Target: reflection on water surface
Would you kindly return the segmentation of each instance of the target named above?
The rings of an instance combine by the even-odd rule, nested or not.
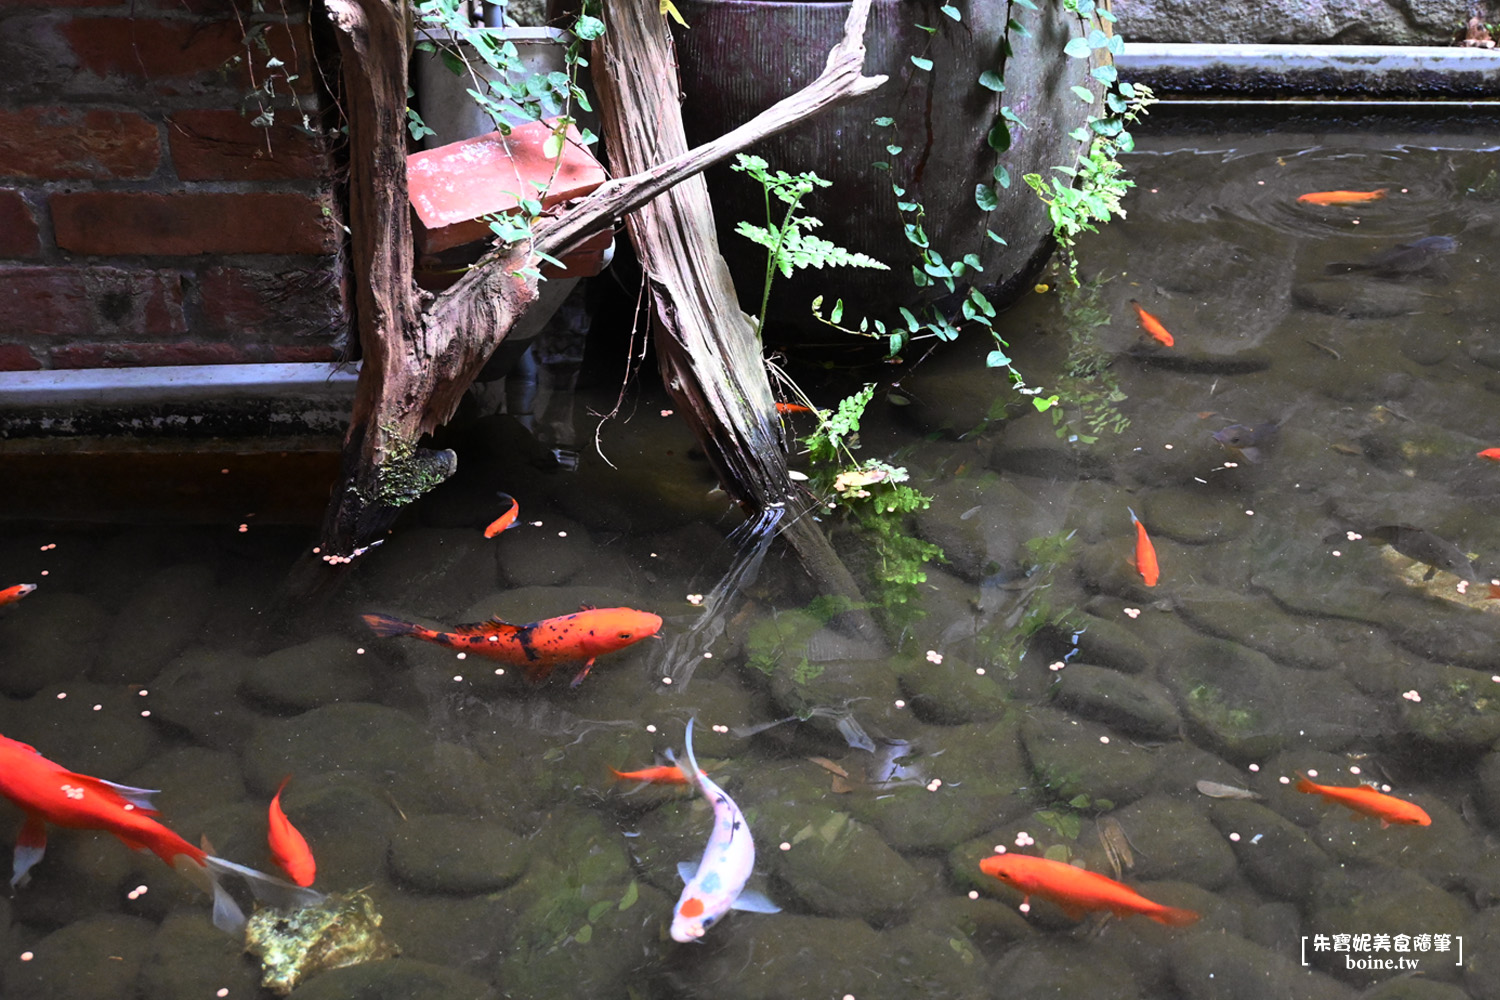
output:
[[[1495,998],[1500,973],[1500,864],[1490,846],[1500,819],[1500,604],[1489,592],[1500,571],[1499,464],[1477,454],[1500,443],[1500,349],[1490,266],[1500,240],[1500,184],[1493,151],[1468,143],[1283,136],[1142,145],[1128,219],[1083,246],[1083,291],[1033,295],[1005,317],[1026,379],[1063,395],[1055,420],[1014,396],[966,347],[905,366],[896,400],[879,392],[861,431],[864,453],[906,465],[933,503],[911,526],[947,553],[920,590],[921,615],[897,614],[887,646],[847,636],[781,548],[736,565],[725,537],[735,525],[680,425],[649,399],[601,435],[614,469],[586,452],[575,474],[537,471],[541,449],[507,417],[487,417],[456,433],[462,468],[322,603],[274,604],[284,572],[308,543],[306,531],[251,520],[201,527],[13,527],[0,544],[1,585],[34,580],[39,591],[0,611],[0,731],[76,771],[153,789],[168,826],[240,863],[266,869],[266,802],[290,773],[282,805],[317,853],[319,889],[368,892],[401,958],[315,976],[295,996],[740,997],[1355,997]],[[206,896],[104,834],[55,831],[30,881],[0,906],[6,998],[255,996],[257,971],[209,921]],[[361,613],[413,616],[432,626],[555,618],[587,605],[644,609],[663,616],[662,636],[602,656],[582,684],[533,687],[501,662],[369,633]],[[693,946],[667,938],[681,862],[699,858],[712,825],[710,806],[678,785],[620,782],[610,773],[664,764],[693,716],[699,762],[741,808],[759,853],[751,883],[783,911],[731,915]],[[1030,899],[979,870],[997,850],[1079,863],[1199,922],[1178,928],[1137,916],[1073,918],[1044,890]],[[1299,771],[1330,787],[1371,781],[1430,816],[1430,826],[1381,822],[1293,786]],[[1346,207],[1296,201],[1305,192],[1386,190],[1385,197]],[[1143,586],[1132,508],[1152,540],[1161,580]],[[481,533],[506,507],[497,489],[520,500],[518,524],[492,540]],[[1141,331],[1132,298],[1174,335],[1171,349]],[[835,541],[855,567],[865,549],[846,532]],[[824,406],[848,389],[808,387]]]

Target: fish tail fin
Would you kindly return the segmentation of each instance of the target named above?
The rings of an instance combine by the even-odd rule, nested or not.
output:
[[[233,933],[242,932],[246,922],[243,912],[222,883],[223,876],[232,876],[242,879],[254,898],[267,906],[282,910],[294,910],[321,904],[327,897],[322,893],[295,885],[282,879],[210,854],[205,856],[201,869],[206,874],[214,900],[214,924],[221,929]]]
[[[1133,524],[1141,524],[1140,520],[1137,515],[1131,507],[1127,506],[1127,510]]]
[[[1300,772],[1296,772],[1297,780],[1294,786],[1297,791],[1307,793],[1316,793],[1318,788],[1306,775]]]
[[[14,850],[12,887],[24,884],[29,876],[29,870],[42,859],[45,853],[47,837],[45,822],[36,814],[28,814],[17,836]]]
[[[1161,924],[1169,926],[1186,926],[1196,923],[1200,918],[1200,913],[1187,909],[1165,906],[1149,914],[1150,918]]]
[[[413,623],[383,614],[368,613],[361,616],[366,624],[379,637],[397,637],[415,634],[418,630],[418,626]]]

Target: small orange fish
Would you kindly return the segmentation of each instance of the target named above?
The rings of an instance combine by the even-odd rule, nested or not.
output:
[[[500,496],[511,501],[511,506],[506,512],[489,524],[484,530],[484,537],[488,539],[495,537],[515,524],[518,516],[519,508],[518,501],[503,492]]]
[[[584,661],[583,667],[571,683],[576,687],[586,676],[598,656],[621,649],[656,634],[663,623],[659,615],[627,608],[586,608],[575,613],[517,626],[494,617],[486,622],[455,626],[451,631],[440,631],[385,615],[367,614],[361,616],[376,635],[384,637],[411,636],[437,645],[503,662],[523,669],[532,683],[544,681],[560,663]]]
[[[19,601],[37,589],[37,584],[17,584],[0,591],[0,607]]]
[[[774,407],[778,413],[785,414],[814,412],[813,409],[807,406],[793,403],[777,402]]]
[[[273,861],[297,886],[308,887],[314,882],[316,867],[314,857],[304,837],[289,821],[280,805],[280,796],[288,781],[286,777],[269,805],[268,842]]]
[[[1147,587],[1155,587],[1159,579],[1159,568],[1156,552],[1144,526],[1136,515],[1133,509],[1127,508],[1137,531],[1135,554],[1136,567]]]
[[[1354,811],[1380,820],[1382,829],[1394,824],[1429,826],[1432,821],[1428,813],[1414,803],[1382,793],[1369,786],[1361,785],[1352,787],[1320,785],[1311,781],[1299,771],[1296,786],[1297,791],[1322,796],[1325,800],[1338,803]]]
[[[1383,199],[1389,189],[1383,188],[1372,191],[1351,191],[1341,190],[1305,193],[1297,198],[1297,202],[1326,206],[1335,206],[1363,204]]]
[[[1500,462],[1500,446],[1483,450],[1477,453],[1477,457]],[[3,594],[0,594],[0,603],[3,603]]]
[[[1175,341],[1172,335],[1157,318],[1142,307],[1137,300],[1132,299],[1128,302],[1137,312],[1140,325],[1146,333],[1165,346],[1170,347],[1174,346]]]
[[[629,772],[621,772],[611,767],[612,772],[620,779],[652,783],[685,785],[689,783],[686,775],[678,765],[665,765]]]
[[[980,864],[981,871],[1004,882],[1023,893],[1026,903],[1033,894],[1052,902],[1071,918],[1080,919],[1089,911],[1107,910],[1119,916],[1141,914],[1163,925],[1184,926],[1197,922],[1199,914],[1190,910],[1170,907],[1150,900],[1117,881],[1058,861],[1025,855],[1003,854],[985,858]]]

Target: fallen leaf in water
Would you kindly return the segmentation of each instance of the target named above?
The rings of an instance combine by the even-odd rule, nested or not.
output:
[[[1360,449],[1349,445],[1338,443],[1332,443],[1330,446],[1333,450],[1341,454],[1356,456],[1363,454]]]
[[[831,784],[831,791],[835,794],[848,794],[853,792],[857,788],[854,784],[842,777],[834,775]]]
[[[1135,860],[1128,838],[1122,826],[1116,818],[1106,816],[1099,819],[1096,826],[1097,835],[1109,861],[1117,881],[1121,878],[1124,870],[1133,868]]]
[[[1196,415],[1199,420],[1207,419],[1218,415],[1216,411],[1199,411]]]
[[[1260,799],[1264,797],[1247,789],[1206,780],[1198,780],[1195,785],[1200,793],[1213,798],[1240,799]]]
[[[849,777],[849,772],[835,762],[823,757],[814,756],[806,759],[845,779]]]

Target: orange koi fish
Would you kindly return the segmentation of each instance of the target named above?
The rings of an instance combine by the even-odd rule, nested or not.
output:
[[[1383,199],[1389,189],[1383,188],[1372,191],[1351,191],[1341,190],[1305,193],[1297,198],[1297,202],[1324,206],[1342,206],[1363,204]]]
[[[316,866],[314,857],[303,835],[294,827],[286,816],[280,804],[280,797],[290,777],[283,780],[269,806],[268,829],[268,842],[273,861],[296,885],[304,887],[311,885],[315,878]]]
[[[231,896],[219,884],[220,875],[233,874],[244,877],[258,897],[274,905],[295,908],[323,900],[321,894],[299,889],[274,877],[221,859],[191,844],[154,818],[158,814],[150,799],[155,790],[133,788],[67,770],[24,743],[0,736],[0,792],[20,809],[25,817],[14,850],[12,886],[25,883],[29,870],[43,858],[47,842],[47,825],[109,832],[133,849],[148,850],[210,892],[214,898],[214,923],[230,932],[244,928],[245,918]]]
[[[1477,457],[1500,462],[1500,446],[1483,450],[1477,453]],[[3,599],[4,594],[0,592],[0,603],[4,603]]]
[[[1173,347],[1175,342],[1173,336],[1155,316],[1144,309],[1137,300],[1132,299],[1128,302],[1137,312],[1139,322],[1143,330],[1158,342],[1167,347]]]
[[[989,857],[980,862],[980,870],[1022,892],[1026,902],[1034,895],[1052,902],[1071,918],[1080,920],[1087,911],[1107,910],[1119,916],[1141,914],[1163,925],[1184,926],[1197,922],[1199,914],[1190,910],[1171,907],[1149,900],[1117,881],[1058,861],[1025,855],[1003,854]]]
[[[481,656],[522,668],[533,683],[544,681],[560,663],[584,661],[582,668],[570,684],[575,687],[585,678],[597,657],[624,648],[657,633],[663,621],[656,614],[625,608],[586,608],[578,612],[519,626],[496,618],[480,623],[455,626],[452,631],[439,631],[385,615],[365,614],[362,618],[377,635],[385,637],[412,636],[437,645]]]
[[[488,539],[495,537],[515,524],[518,516],[519,508],[518,501],[503,492],[500,496],[511,501],[511,505],[507,511],[488,525],[484,530],[484,537]]]
[[[622,780],[629,780],[652,783],[671,784],[680,784],[685,785],[689,783],[687,776],[678,765],[664,765],[630,772],[621,772],[615,769],[611,768],[616,777]]]
[[[1146,587],[1155,587],[1159,579],[1159,568],[1155,550],[1144,526],[1132,509],[1127,508],[1137,531],[1135,554],[1136,567]]]
[[[1352,787],[1320,785],[1311,781],[1299,771],[1298,780],[1295,786],[1298,791],[1322,796],[1326,801],[1338,803],[1354,811],[1380,820],[1382,829],[1394,824],[1429,826],[1432,821],[1428,813],[1414,803],[1382,793],[1369,786],[1361,785]]]
[[[0,607],[19,601],[37,589],[37,584],[17,584],[0,591]]]
[[[812,408],[799,404],[783,402],[777,402],[774,407],[778,413],[785,414],[814,412]]]

